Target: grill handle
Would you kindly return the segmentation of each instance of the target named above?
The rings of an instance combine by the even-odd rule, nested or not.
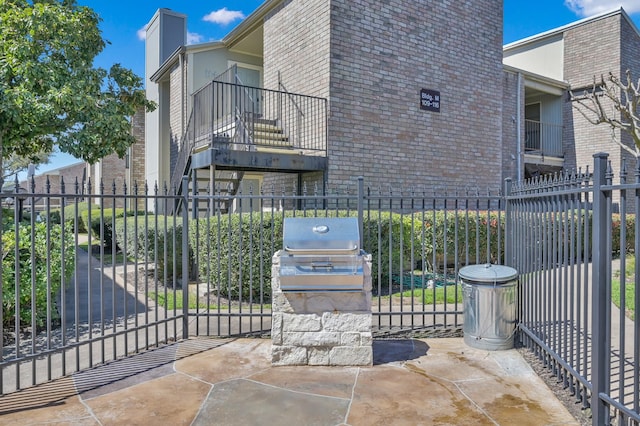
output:
[[[311,268],[315,270],[316,269],[322,269],[333,270],[333,264],[330,262],[312,262],[311,264]]]
[[[284,250],[288,252],[302,254],[300,253],[318,254],[337,253],[353,252],[358,250],[358,246],[354,244],[353,248],[341,249],[324,249],[320,250],[306,249],[295,249],[285,246]]]

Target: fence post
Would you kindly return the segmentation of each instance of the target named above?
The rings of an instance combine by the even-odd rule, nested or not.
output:
[[[601,188],[606,182],[606,176],[608,153],[596,153],[594,157],[593,202],[593,216],[592,223],[593,229],[592,252],[592,343],[592,363],[591,367],[592,387],[591,401],[592,421],[594,425],[607,425],[608,409],[604,402],[599,395],[606,392],[609,363],[609,343],[607,339],[611,318],[607,316],[609,301],[607,295],[607,249],[609,251],[607,235],[607,200],[608,196]]]
[[[189,290],[188,286],[189,282],[188,245],[188,225],[189,217],[188,206],[189,198],[188,196],[189,176],[183,176],[182,181],[182,191],[181,193],[183,197],[182,208],[183,208],[182,215],[182,278],[181,282],[182,290],[182,297],[183,301],[182,305],[183,317],[183,339],[188,339],[189,335]]]
[[[512,230],[513,225],[510,210],[511,212],[510,202],[508,198],[511,194],[512,190],[512,182],[511,178],[505,178],[504,195],[503,197],[505,205],[505,238],[504,242],[505,246],[504,265],[513,267],[514,262],[513,255],[513,246],[514,242],[513,229]]]
[[[363,212],[364,200],[364,185],[363,180],[364,180],[363,176],[358,176],[358,198],[357,203],[358,217],[359,231],[360,239],[359,244],[361,249],[363,249],[363,239],[364,241],[363,232],[364,229],[363,224],[364,216]]]

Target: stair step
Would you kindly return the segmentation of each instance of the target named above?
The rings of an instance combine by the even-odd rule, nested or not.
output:
[[[276,125],[272,124],[268,124],[254,123],[253,130],[254,128],[254,133],[257,132],[264,132],[277,133],[282,134],[284,130],[280,127]]]

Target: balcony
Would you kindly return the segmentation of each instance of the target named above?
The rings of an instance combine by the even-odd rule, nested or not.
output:
[[[525,120],[525,154],[533,156],[548,157],[563,158],[562,129],[562,125],[556,124],[552,124],[539,121],[529,120]]]
[[[232,82],[214,80],[195,93],[192,98],[192,111],[177,154],[172,160],[172,181],[175,186],[190,168],[202,168],[215,165],[217,169],[252,170],[291,172],[317,171],[326,169],[327,145],[327,99],[291,93],[285,90],[277,91],[242,85],[236,77]]]

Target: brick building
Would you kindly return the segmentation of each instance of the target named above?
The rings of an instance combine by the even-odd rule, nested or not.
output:
[[[623,158],[629,158],[628,167],[634,167],[634,159],[612,141],[610,128],[590,125],[573,106],[568,92],[589,89],[594,77],[611,72],[620,76],[627,70],[640,77],[640,33],[623,9],[611,11],[502,46],[502,3],[491,0],[453,5],[436,2],[405,2],[268,0],[220,41],[186,46],[186,16],[166,9],[157,11],[147,27],[146,80],[147,96],[158,103],[157,111],[137,114],[132,121],[138,143],[131,148],[128,160],[105,163],[88,175],[108,181],[127,182],[128,188],[146,181],[152,191],[157,182],[160,190],[179,188],[184,173],[202,190],[226,187],[230,193],[270,183],[301,187],[303,183],[338,185],[363,175],[370,186],[430,188],[500,187],[505,177],[517,179],[590,166],[594,152],[607,151],[617,171]],[[631,145],[628,135],[617,133],[616,138]],[[310,125],[301,122],[309,115],[316,120]],[[438,104],[422,105],[438,96]],[[293,106],[282,115],[286,101]]]
[[[589,123],[575,107],[575,101],[571,99],[570,92],[576,95],[592,90],[594,77],[607,76],[610,72],[617,76],[623,76],[628,69],[636,79],[640,76],[640,32],[622,8],[575,22],[504,46],[505,82],[505,111],[507,105],[518,106],[512,97],[521,98],[520,113],[514,113],[512,131],[508,125],[508,113],[504,118],[504,154],[503,174],[516,177],[518,169],[509,165],[511,156],[521,163],[522,177],[528,177],[551,172],[591,168],[593,163],[593,154],[599,152],[609,152],[614,170],[619,171],[624,157],[630,172],[635,166],[635,158],[613,141],[611,129],[606,125],[595,126]],[[634,146],[630,136],[616,129],[614,137],[628,146]]]
[[[500,187],[503,150],[502,2],[487,0],[443,4],[437,1],[401,2],[305,0],[268,0],[219,42],[186,46],[186,16],[161,8],[147,25],[147,95],[159,104],[159,109],[146,115],[146,177],[151,181],[171,181],[171,175],[187,173],[206,186],[218,180],[241,187],[243,181],[300,183],[307,182],[341,184],[363,175],[369,185],[468,187],[470,182],[481,187]],[[289,115],[276,116],[284,103],[295,97]],[[213,94],[208,105],[198,96],[206,89]],[[302,122],[313,114],[316,120],[314,129]],[[181,160],[184,149],[193,154],[190,161]],[[258,141],[267,126],[271,133]],[[243,98],[243,110],[239,113],[239,98]],[[209,140],[203,147],[197,137]],[[210,88],[213,78],[221,84]],[[228,104],[237,109],[224,112]],[[210,119],[203,127],[197,122]],[[235,123],[224,119],[235,116]],[[227,89],[233,96],[224,98]],[[236,85],[246,87],[241,93]]]

